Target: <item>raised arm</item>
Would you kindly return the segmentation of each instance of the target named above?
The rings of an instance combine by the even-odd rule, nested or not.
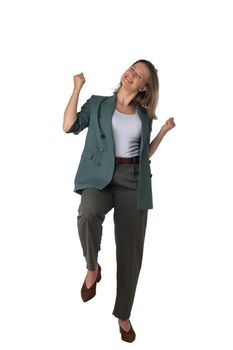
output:
[[[157,135],[150,144],[149,146],[149,150],[148,157],[151,158],[153,154],[154,154],[162,140],[168,131],[175,127],[175,125],[174,118],[169,118],[161,128],[158,134]]]
[[[79,96],[81,90],[83,85],[85,82],[85,78],[82,72],[80,74],[73,76],[74,84],[74,88],[72,94],[64,112],[63,126],[63,130],[64,132],[68,132],[77,119],[77,108]]]

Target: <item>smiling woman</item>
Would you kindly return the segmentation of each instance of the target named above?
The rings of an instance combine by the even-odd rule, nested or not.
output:
[[[87,127],[91,130],[87,134],[84,148],[75,178],[75,192],[81,194],[81,202],[78,209],[77,222],[78,230],[84,256],[86,260],[87,273],[81,289],[82,300],[86,302],[95,297],[97,284],[101,279],[102,270],[98,262],[98,257],[102,236],[102,225],[107,213],[114,207],[114,217],[117,266],[117,292],[113,314],[118,320],[122,340],[129,342],[135,341],[136,335],[129,319],[130,317],[143,257],[143,249],[147,223],[148,209],[153,209],[150,162],[149,158],[154,153],[166,132],[173,126],[168,123],[150,144],[150,140],[153,119],[157,119],[155,112],[158,101],[158,95],[159,85],[157,71],[151,62],[144,60],[138,60],[125,71],[121,77],[119,86],[114,92],[112,96],[98,96],[92,95],[82,107],[80,113],[76,111],[80,91],[85,81],[84,74],[74,76],[74,90],[64,114],[63,130],[67,133],[77,134]]]

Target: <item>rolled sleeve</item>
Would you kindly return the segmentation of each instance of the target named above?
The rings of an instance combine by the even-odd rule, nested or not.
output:
[[[72,133],[76,135],[77,135],[84,129],[89,126],[89,122],[91,113],[91,106],[93,94],[85,103],[81,108],[81,109],[77,114],[77,118],[73,125],[71,127],[67,132],[68,133]]]

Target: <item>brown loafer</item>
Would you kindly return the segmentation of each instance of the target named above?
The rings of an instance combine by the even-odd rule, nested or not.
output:
[[[99,264],[98,265],[98,272],[96,280],[93,285],[89,288],[87,288],[85,281],[85,279],[81,289],[81,296],[83,301],[86,302],[91,299],[96,295],[96,285],[101,279],[101,268]]]
[[[130,321],[129,322],[131,327],[129,331],[127,333],[124,329],[123,330],[119,324],[119,326],[121,335],[121,339],[124,341],[129,342],[133,342],[135,340],[136,336],[135,332]]]

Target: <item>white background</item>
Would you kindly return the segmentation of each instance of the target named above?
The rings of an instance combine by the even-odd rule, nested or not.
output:
[[[233,59],[232,48],[232,14],[229,1],[118,1],[8,1],[0,7],[1,56],[0,76],[1,100],[1,185],[0,306],[1,349],[63,349],[123,349],[129,346],[135,349],[180,350],[232,349],[233,310],[232,257],[232,119],[233,115],[232,100]],[[81,197],[73,192],[73,183],[86,135],[86,130],[77,136],[62,131],[63,114],[73,89],[73,75],[83,72],[86,78],[78,108],[93,94],[111,95],[125,69],[139,58],[150,59],[158,70],[160,82],[160,98],[157,113],[159,119],[153,123],[152,138],[156,135],[163,123],[170,117],[175,117],[176,127],[168,133],[151,159],[154,208],[149,211],[144,258],[131,318],[138,339],[131,346],[121,341],[116,318],[112,314],[115,298],[115,254],[113,210],[106,216],[103,228],[103,240],[99,259],[103,272],[102,282],[97,286],[97,297],[88,303],[83,303],[79,292],[86,272],[76,225],[76,216]]]

